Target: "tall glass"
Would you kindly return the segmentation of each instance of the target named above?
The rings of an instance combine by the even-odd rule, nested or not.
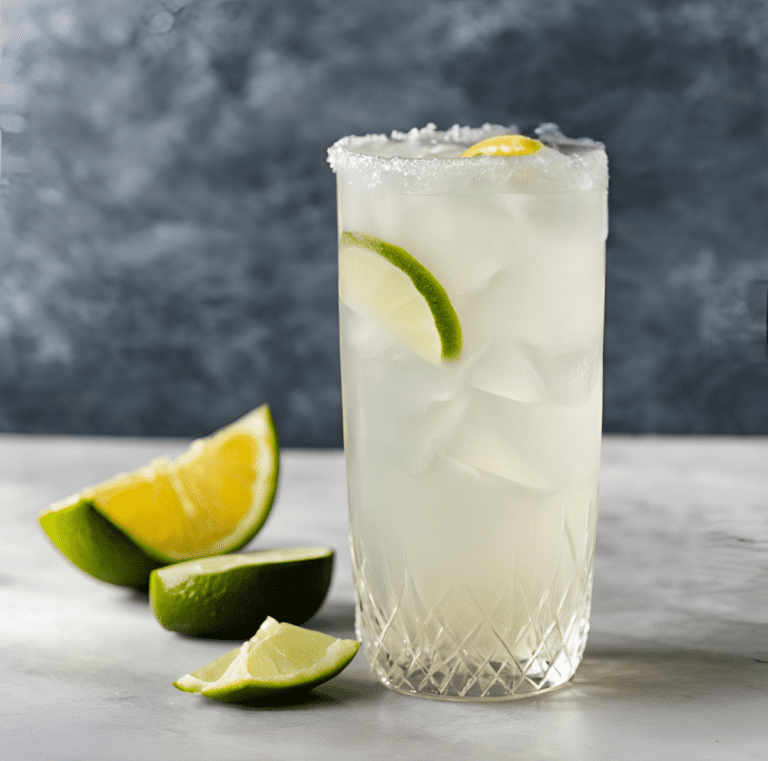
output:
[[[600,143],[566,138],[551,124],[536,130],[543,147],[530,155],[460,157],[468,145],[511,130],[492,126],[439,131],[432,126],[392,136],[344,137],[329,150],[329,161],[337,175],[340,246],[340,309],[342,384],[351,540],[357,602],[356,625],[369,663],[384,684],[399,692],[451,699],[506,699],[539,693],[565,684],[580,663],[588,634],[597,508],[601,434],[605,256],[607,229],[607,158]],[[448,358],[409,339],[402,323],[420,319],[435,330],[446,310],[422,304],[429,276],[440,284],[461,325],[461,353]],[[402,263],[388,254],[393,246],[410,254],[429,274],[414,284],[416,297],[404,307],[388,301],[402,299]],[[372,241],[370,257],[346,255],[351,241]]]

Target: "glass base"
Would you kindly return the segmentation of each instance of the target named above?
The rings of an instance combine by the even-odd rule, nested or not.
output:
[[[586,574],[579,583],[570,586],[569,606],[560,605],[554,615],[529,616],[523,625],[498,626],[498,620],[477,610],[471,620],[450,615],[442,606],[435,607],[425,616],[402,615],[406,612],[399,605],[387,615],[373,603],[369,590],[357,588],[364,603],[356,607],[356,630],[371,668],[384,685],[399,693],[447,700],[468,701],[501,701],[533,696],[562,687],[571,679],[581,660],[587,640],[591,591],[591,574]],[[557,612],[566,617],[562,621]]]
[[[570,655],[565,650],[552,660],[541,657],[519,662],[511,655],[504,661],[487,660],[483,662],[473,661],[466,652],[458,651],[443,657],[421,653],[403,652],[398,659],[380,652],[376,655],[366,650],[366,655],[373,670],[386,687],[402,694],[456,701],[504,701],[533,696],[554,690],[566,684],[574,674],[583,654],[583,644],[575,643]]]
[[[535,691],[504,694],[497,696],[486,695],[477,697],[469,695],[447,694],[442,694],[430,692],[418,692],[397,688],[382,678],[382,683],[393,692],[418,698],[454,702],[490,703],[520,700],[555,691],[565,686],[569,680],[549,686],[539,688]]]

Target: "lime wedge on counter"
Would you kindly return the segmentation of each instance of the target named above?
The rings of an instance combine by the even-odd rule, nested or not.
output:
[[[459,318],[446,291],[432,273],[404,249],[368,234],[357,232],[344,232],[341,237],[339,251],[339,294],[342,301],[368,318],[373,318],[389,327],[418,355],[432,363],[459,358],[462,347],[462,333]]]
[[[51,506],[39,519],[42,527],[57,547],[78,566],[104,581],[104,567],[111,557],[122,556],[128,564],[135,563],[137,576],[147,571],[147,558],[154,559],[155,566],[212,554],[234,551],[245,545],[264,524],[273,503],[277,484],[279,456],[277,438],[269,408],[263,405],[206,438],[195,440],[186,452],[176,459],[158,458],[144,467],[84,490]],[[115,528],[115,532],[105,531],[104,523],[97,520],[96,514]],[[130,545],[135,545],[141,553],[133,552]]]
[[[80,569],[100,580],[113,584],[131,587],[143,593],[147,591],[150,572],[160,566],[161,562],[149,556],[123,533],[96,511],[89,500],[80,500],[62,508],[44,513],[39,520],[44,531],[63,554]]]
[[[358,650],[360,644],[355,640],[338,639],[320,632],[305,629],[268,617],[250,640],[201,668],[178,679],[173,685],[179,689],[225,702],[245,703],[278,699],[308,690],[334,677],[348,665]]]
[[[149,588],[150,605],[159,622],[167,629],[192,636],[237,639],[249,638],[268,615],[289,623],[304,624],[320,608],[327,594],[331,581],[334,553],[329,547],[276,549],[209,557],[178,563],[151,572]]]
[[[543,145],[540,141],[518,134],[502,135],[488,138],[475,144],[462,153],[461,157],[490,156],[518,156],[531,154],[541,149]]]

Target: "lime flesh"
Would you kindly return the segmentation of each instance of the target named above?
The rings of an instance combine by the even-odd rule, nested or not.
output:
[[[337,675],[349,664],[359,648],[359,641],[335,638],[320,632],[305,629],[268,617],[250,640],[201,668],[180,678],[174,684],[179,690],[196,693],[224,702],[247,703],[281,699],[289,695],[305,692]]]

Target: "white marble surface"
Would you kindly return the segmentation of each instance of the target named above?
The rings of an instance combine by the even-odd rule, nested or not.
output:
[[[768,759],[768,438],[605,438],[592,631],[585,661],[568,687],[538,698],[499,704],[459,704],[404,697],[385,690],[372,676],[361,652],[339,677],[315,690],[306,704],[290,708],[258,709],[224,705],[176,691],[171,681],[233,647],[231,643],[187,639],[161,629],[141,596],[95,581],[72,566],[47,541],[34,519],[41,508],[87,484],[184,447],[179,441],[4,436],[0,441],[0,756],[13,761],[110,761],[368,759],[513,759],[735,761]],[[347,544],[343,458],[341,452],[284,452],[280,489],[273,513],[253,547],[326,543],[337,550],[337,565],[329,599],[310,625],[338,636],[353,636],[351,569]]]

